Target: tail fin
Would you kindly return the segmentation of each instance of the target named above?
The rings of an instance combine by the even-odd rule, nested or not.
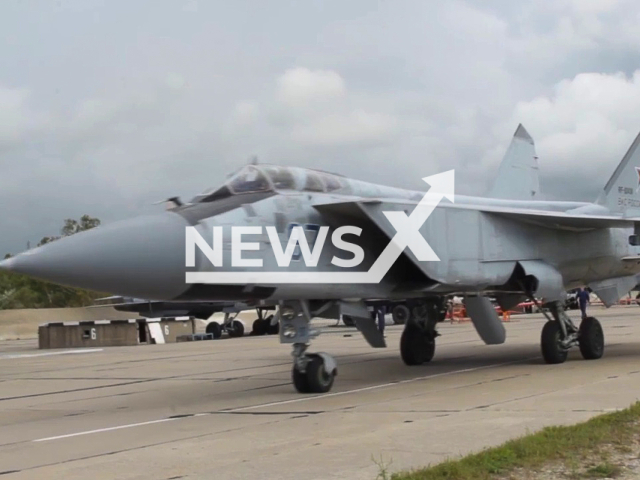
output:
[[[620,213],[630,216],[640,216],[640,134],[638,134],[619,164],[598,198],[595,202],[606,207],[613,213]]]
[[[488,194],[489,197],[495,198],[519,200],[533,200],[539,198],[538,158],[535,151],[534,141],[523,126],[520,123],[516,130],[510,145],[503,159],[493,185]]]

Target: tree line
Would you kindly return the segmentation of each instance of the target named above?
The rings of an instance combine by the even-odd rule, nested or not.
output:
[[[52,308],[75,307],[92,305],[95,299],[108,294],[63,286],[35,279],[12,272],[0,271],[0,309],[37,308]],[[79,220],[71,219],[66,219],[60,231],[60,235],[43,237],[36,246],[40,246],[77,233],[97,227],[101,223],[99,219],[84,214]],[[10,258],[12,254],[6,254],[4,258]]]

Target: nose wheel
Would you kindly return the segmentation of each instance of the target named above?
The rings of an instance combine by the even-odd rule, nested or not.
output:
[[[292,381],[296,390],[300,393],[325,393],[330,391],[333,385],[335,377],[337,374],[337,365],[334,358],[325,353],[309,354],[303,353],[306,349],[306,345],[294,345],[294,364],[292,370]]]

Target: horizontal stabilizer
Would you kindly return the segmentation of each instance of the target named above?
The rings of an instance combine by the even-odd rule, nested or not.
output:
[[[631,275],[629,276],[613,278],[595,282],[590,282],[589,287],[600,299],[607,308],[617,303],[621,298],[632,290],[638,283],[638,279],[636,275]]]

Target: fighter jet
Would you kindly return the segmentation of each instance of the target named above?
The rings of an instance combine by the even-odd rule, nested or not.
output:
[[[214,302],[176,302],[154,301],[117,295],[96,299],[94,307],[108,305],[119,311],[136,313],[141,316],[149,318],[158,317],[169,317],[188,316],[203,320],[208,320],[216,313],[224,313],[224,319],[221,324],[214,320],[210,321],[206,327],[206,333],[211,333],[214,339],[219,339],[225,331],[231,337],[242,337],[245,333],[245,324],[236,318],[239,313],[253,308],[243,303],[218,301]],[[268,312],[275,309],[275,307],[256,308],[257,319],[252,323],[252,335],[277,334],[279,331],[279,324],[273,314]]]
[[[566,290],[587,284],[608,307],[635,286],[640,267],[640,135],[634,142],[595,202],[555,201],[541,199],[538,175],[538,161],[533,140],[521,124],[515,134],[486,197],[454,195],[454,171],[425,177],[425,190],[410,190],[369,183],[318,170],[262,164],[244,166],[219,187],[204,192],[187,202],[174,202],[169,211],[108,224],[51,243],[1,262],[0,267],[57,283],[151,300],[178,302],[241,302],[254,307],[277,306],[281,341],[293,347],[292,382],[299,393],[321,393],[331,390],[337,371],[336,360],[326,353],[308,353],[309,342],[320,332],[310,326],[312,318],[351,316],[371,347],[387,346],[366,306],[371,300],[405,305],[410,313],[400,339],[400,355],[406,365],[421,365],[434,358],[438,324],[446,315],[445,297],[462,296],[473,325],[485,344],[501,344],[507,333],[489,297],[506,310],[524,300],[543,299],[548,320],[541,333],[542,356],[548,364],[564,363],[569,349],[577,346],[585,359],[599,359],[604,353],[604,333],[598,320],[589,316],[577,327],[562,307]],[[401,178],[403,165],[399,162],[395,172]]]

